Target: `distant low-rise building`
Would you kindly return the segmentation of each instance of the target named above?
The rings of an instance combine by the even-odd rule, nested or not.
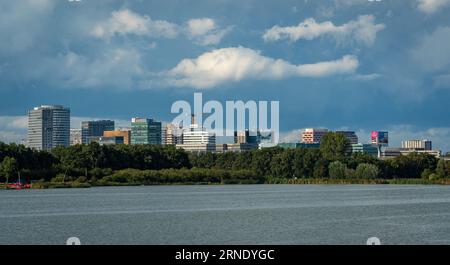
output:
[[[328,129],[307,128],[306,128],[301,133],[301,142],[304,143],[320,143],[323,136],[327,134],[329,132]]]
[[[425,150],[432,150],[432,142],[429,140],[405,140],[407,141],[402,141],[402,148],[408,149]]]
[[[336,133],[340,133],[340,134],[344,135],[345,138],[347,138],[350,144],[358,144],[359,140],[358,137],[354,131],[336,131]]]
[[[234,134],[235,139],[235,143],[242,144],[249,143],[253,144],[257,144],[262,141],[264,141],[264,135],[262,135],[260,131],[254,131],[246,130],[244,131],[235,131]],[[271,141],[271,133],[269,136]]]
[[[224,144],[216,144],[216,148],[215,152],[217,153],[221,153],[232,152],[237,153],[254,150],[258,149],[258,144],[254,143],[228,143]]]
[[[83,144],[88,144],[88,138],[93,137],[98,137],[103,136],[104,131],[113,131],[115,127],[115,122],[111,120],[97,120],[95,121],[82,121],[81,126],[81,131],[82,135],[81,138]]]
[[[294,149],[298,148],[313,149],[319,149],[320,147],[320,143],[280,143],[276,146],[286,149]]]
[[[375,146],[371,144],[366,144],[359,143],[355,144],[351,144],[351,152],[353,153],[357,153],[359,152],[368,154],[372,156],[377,157],[378,155],[378,148]]]
[[[70,144],[71,146],[79,144],[82,144],[82,134],[81,129],[70,129]]]
[[[426,153],[435,156],[436,158],[440,158],[441,156],[441,151],[439,150],[424,150],[416,149],[396,148],[386,148],[382,154],[382,158],[391,158],[396,157],[402,155],[407,155],[413,153]]]
[[[128,145],[130,144],[131,136],[131,130],[129,129],[125,129],[121,128],[123,129],[119,129],[112,131],[104,131],[103,136],[104,137],[123,137],[123,144]]]
[[[124,137],[122,136],[114,136],[110,137],[100,136],[96,136],[92,137],[89,137],[88,140],[88,144],[95,142],[99,144],[100,145],[109,145],[124,144]]]

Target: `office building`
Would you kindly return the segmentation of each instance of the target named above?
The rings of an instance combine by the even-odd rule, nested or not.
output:
[[[158,122],[152,119],[140,118],[132,118],[131,127],[131,144],[162,144],[162,127],[161,122]]]
[[[43,105],[39,107],[36,107],[28,112],[28,147],[40,150],[50,150],[57,146],[70,146],[70,109],[60,105]]]
[[[241,144],[249,144],[247,143],[253,144],[257,144],[263,140],[264,133],[263,132],[263,136],[260,131],[254,132],[256,131],[252,131],[247,130],[243,131],[235,131],[234,134],[234,143]],[[270,132],[269,138],[272,139],[272,135]]]
[[[195,123],[195,117],[196,116],[192,115],[191,124],[187,129],[183,130],[182,135],[182,144],[177,144],[176,147],[184,149],[185,151],[198,153],[209,152],[216,152],[216,138],[215,133],[206,131],[206,129],[202,127]],[[223,146],[219,148],[223,151]]]
[[[88,137],[88,144],[95,142],[102,146],[105,145],[111,145],[120,144],[124,144],[124,137],[122,136],[113,136],[109,137],[101,136],[96,136],[92,137]]]
[[[355,144],[351,144],[351,152],[353,153],[357,153],[359,152],[368,154],[374,157],[377,157],[378,155],[378,148],[375,146],[371,144],[364,144],[359,143]]]
[[[162,136],[162,144],[167,145],[171,145],[182,144],[182,129],[177,126],[173,124],[167,124],[163,127]]]
[[[188,130],[183,131],[182,136],[182,141],[184,145],[195,144],[214,144],[215,146],[216,141],[215,134],[211,132],[207,132],[205,128],[200,128],[197,124],[193,124],[191,125],[190,125]]]
[[[304,143],[320,143],[323,136],[329,132],[328,129],[322,129],[310,128],[306,128],[308,129],[304,129],[301,134],[301,142]]]
[[[354,131],[336,131],[336,133],[340,133],[340,134],[344,135],[345,138],[347,138],[350,144],[358,144],[359,140],[358,141],[358,137]]]
[[[216,150],[213,152],[219,153],[223,153],[230,152],[239,153],[241,152],[254,150],[258,149],[258,144],[246,143],[226,143],[224,144],[216,144]]]
[[[110,120],[99,120],[97,121],[82,121],[81,127],[82,133],[82,143],[84,144],[88,144],[88,138],[91,137],[96,137],[103,136],[104,131],[113,131],[115,126],[114,125],[114,121]]]
[[[81,129],[70,129],[70,144],[71,146],[79,144],[82,144],[82,134]]]
[[[131,136],[131,129],[126,128],[123,128],[119,129],[111,131],[104,131],[103,133],[103,137],[122,137],[123,139],[123,144],[128,145],[130,144]]]
[[[405,140],[407,141],[402,141],[402,148],[409,149],[428,150],[432,150],[432,142],[428,140]]]
[[[298,148],[313,149],[318,149],[320,148],[320,144],[318,143],[280,143],[276,146],[283,148],[284,149],[294,149]]]
[[[408,155],[412,153],[417,153],[422,154],[424,153],[432,155],[436,157],[436,158],[440,158],[442,155],[440,150],[430,150],[416,149],[396,148],[386,148],[382,154],[381,158],[393,158],[402,155]]]

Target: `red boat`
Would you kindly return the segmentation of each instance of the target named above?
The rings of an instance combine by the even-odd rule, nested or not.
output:
[[[16,182],[18,183],[13,183],[8,185],[7,188],[10,189],[14,189],[18,190],[25,189],[30,189],[31,187],[31,185],[29,184],[24,184],[20,182]]]
[[[18,179],[16,183],[7,184],[6,188],[9,189],[17,189],[15,190],[30,189],[31,187],[31,185],[26,183],[22,183],[20,176],[20,173]]]

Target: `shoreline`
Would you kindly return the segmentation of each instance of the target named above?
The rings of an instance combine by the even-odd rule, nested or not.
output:
[[[183,185],[194,186],[201,185],[205,186],[230,185],[444,185],[450,185],[450,179],[429,180],[425,179],[273,179],[262,183],[224,183],[192,182],[166,183],[124,183],[114,182],[92,183],[67,182],[63,183],[43,182],[33,183],[30,189],[48,189],[71,188],[81,188],[104,187],[118,187],[141,186],[179,186]],[[3,184],[0,189],[7,190]]]

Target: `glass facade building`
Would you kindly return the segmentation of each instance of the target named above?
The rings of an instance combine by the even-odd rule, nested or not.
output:
[[[162,144],[162,126],[161,122],[158,122],[152,119],[140,118],[133,118],[131,124],[131,145],[138,144]]]
[[[81,139],[83,144],[88,144],[88,139],[91,137],[98,137],[103,136],[104,131],[113,131],[115,127],[115,125],[114,121],[110,120],[100,120],[96,121],[83,121],[81,125]]]
[[[378,155],[378,148],[375,146],[371,144],[363,144],[359,143],[357,144],[351,144],[351,152],[354,153],[360,152],[368,154],[372,156],[377,157]]]
[[[36,107],[28,112],[28,147],[39,150],[50,150],[57,146],[70,146],[70,109],[60,105],[43,105],[39,107]]]

